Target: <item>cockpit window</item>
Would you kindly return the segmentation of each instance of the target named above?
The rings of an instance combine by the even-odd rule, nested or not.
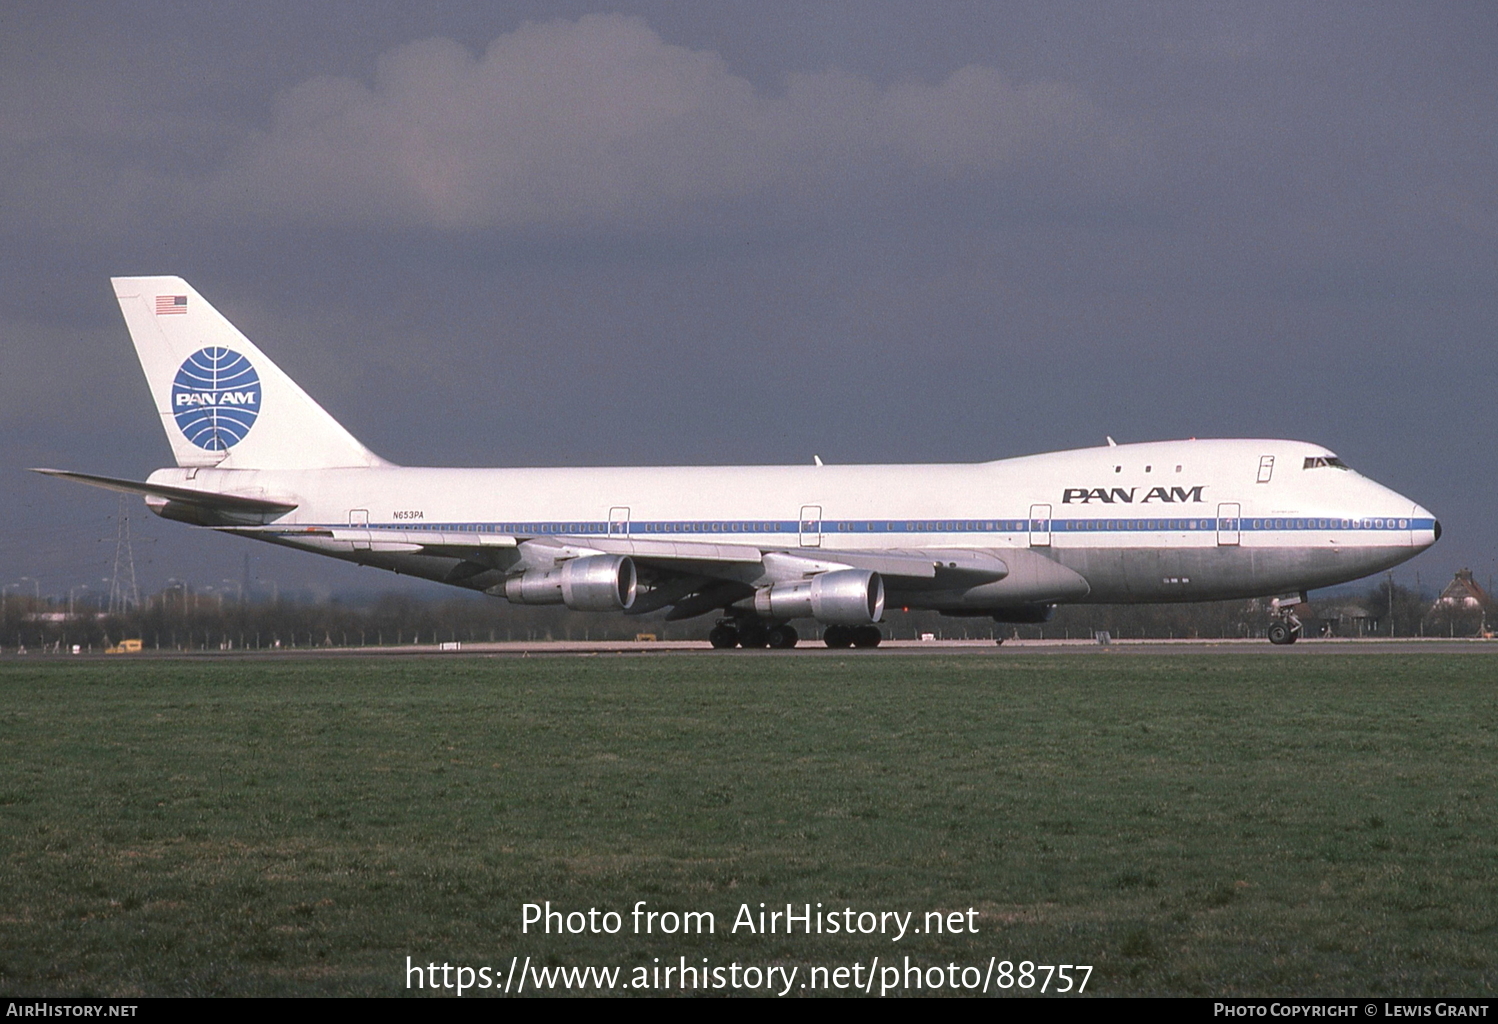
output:
[[[1305,457],[1303,469],[1307,470],[1315,468],[1335,468],[1345,470],[1349,468],[1341,459],[1335,456],[1318,456],[1314,457]]]

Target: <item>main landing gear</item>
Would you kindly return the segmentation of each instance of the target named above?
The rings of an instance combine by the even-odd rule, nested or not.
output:
[[[789,649],[796,646],[800,638],[796,630],[788,624],[771,624],[759,620],[723,619],[718,622],[710,632],[708,638],[711,645],[719,650],[740,647],[747,649]],[[854,627],[833,625],[824,629],[823,640],[829,648],[873,648],[879,646],[883,638],[880,629],[872,624]]]
[[[714,648],[729,649],[738,646],[748,649],[789,649],[795,647],[799,641],[799,633],[788,624],[770,624],[755,620],[740,621],[732,620],[723,620],[718,622],[709,634],[709,641]]]
[[[827,627],[823,635],[824,641],[829,648],[846,648],[850,647],[867,648],[877,647],[882,642],[882,634],[877,626],[867,625],[854,627],[833,625]]]

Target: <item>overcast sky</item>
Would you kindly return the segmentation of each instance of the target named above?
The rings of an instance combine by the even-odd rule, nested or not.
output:
[[[1434,587],[1466,564],[1486,583],[1497,558],[1498,10],[1492,4],[740,3],[12,3],[0,7],[0,470],[9,523],[0,546],[0,583],[35,577],[44,593],[102,581],[113,564],[115,497],[22,471],[41,464],[139,478],[171,459],[106,278],[142,274],[182,274],[371,448],[400,464],[485,465],[979,460],[1102,443],[1198,436],[1284,436],[1326,444],[1363,472],[1433,509],[1447,534],[1398,576]],[[251,551],[256,575],[289,586],[377,589],[396,578],[163,523],[132,505],[140,576],[149,590],[174,577],[221,587]]]

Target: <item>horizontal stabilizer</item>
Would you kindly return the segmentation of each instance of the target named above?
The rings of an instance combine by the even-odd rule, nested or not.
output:
[[[267,522],[296,509],[295,503],[255,497],[228,494],[45,468],[34,468],[34,472],[78,482],[122,493],[139,494],[163,517],[204,525],[222,526]]]

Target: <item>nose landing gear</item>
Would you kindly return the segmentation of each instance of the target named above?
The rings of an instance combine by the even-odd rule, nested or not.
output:
[[[1304,632],[1303,624],[1295,611],[1295,604],[1300,603],[1304,597],[1288,599],[1283,604],[1279,598],[1271,603],[1275,617],[1267,627],[1266,634],[1271,643],[1277,645],[1287,645],[1295,643]]]
[[[1272,644],[1281,645],[1293,644],[1299,638],[1300,630],[1291,626],[1287,621],[1277,620],[1269,624],[1266,632],[1267,637]]]

